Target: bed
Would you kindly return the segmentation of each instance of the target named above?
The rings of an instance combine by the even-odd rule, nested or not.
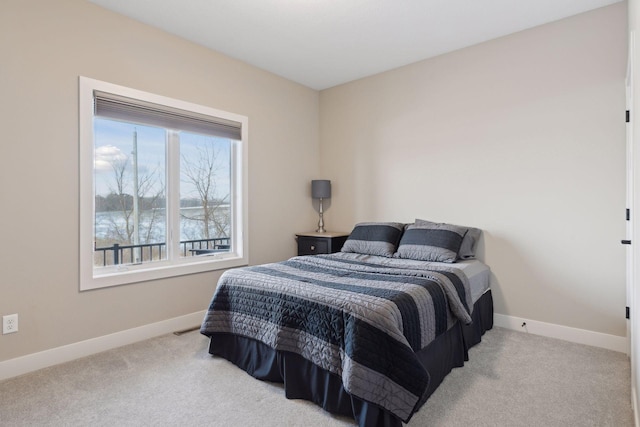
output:
[[[408,422],[453,368],[462,366],[468,358],[468,349],[479,342],[483,333],[493,326],[493,306],[489,280],[490,268],[473,257],[480,230],[416,220],[415,224],[387,223],[358,223],[339,253],[296,257],[286,261],[226,271],[221,277],[201,327],[201,332],[210,338],[209,353],[229,360],[257,379],[284,383],[285,397],[311,400],[329,412],[353,417],[360,426],[398,427]]]

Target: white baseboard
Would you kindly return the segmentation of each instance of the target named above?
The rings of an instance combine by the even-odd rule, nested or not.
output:
[[[494,314],[494,325],[500,327],[517,331],[539,335],[592,346],[603,348],[628,354],[628,342],[626,337],[612,335],[554,324],[516,317],[499,314]],[[524,322],[525,326],[522,326]]]
[[[635,387],[632,386],[631,390],[631,394],[632,406],[634,417],[634,423],[635,427],[640,427],[640,421],[638,412],[638,408],[637,401],[638,403],[638,398]]]
[[[194,313],[91,339],[0,362],[0,380],[17,376],[44,368],[115,348],[176,331],[192,328],[201,324],[205,311],[199,311]],[[494,314],[494,325],[499,327],[603,348],[626,353],[628,344],[626,337],[622,337],[521,318],[498,314]],[[523,322],[526,326],[522,327]]]
[[[204,318],[205,310],[138,327],[91,339],[0,362],[0,380],[18,376],[27,373],[97,353],[137,342],[158,336],[199,326]]]

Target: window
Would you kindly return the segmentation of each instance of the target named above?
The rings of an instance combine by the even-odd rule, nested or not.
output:
[[[80,76],[80,289],[85,290],[238,266],[247,265],[247,118],[218,110],[91,79]]]

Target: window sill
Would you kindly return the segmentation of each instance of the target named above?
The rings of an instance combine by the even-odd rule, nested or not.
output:
[[[80,291],[84,291],[129,284],[211,271],[240,267],[248,265],[246,257],[235,256],[226,252],[224,255],[220,254],[203,255],[191,257],[181,265],[159,263],[136,265],[123,265],[116,267],[110,267],[90,272],[88,277],[81,278]]]

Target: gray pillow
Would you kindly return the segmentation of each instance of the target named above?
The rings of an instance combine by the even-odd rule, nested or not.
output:
[[[389,257],[393,257],[404,228],[404,224],[392,222],[366,222],[356,224],[353,230],[341,249],[342,252],[348,252]]]
[[[399,258],[427,261],[453,263],[457,260],[459,251],[465,234],[467,230],[460,227],[447,224],[432,224],[428,225],[411,225],[407,227],[400,241],[396,255]]]
[[[458,256],[461,259],[472,259],[476,257],[477,244],[483,231],[477,228],[462,226],[456,226],[458,227],[466,229],[467,231],[463,239]],[[425,220],[417,219],[415,221],[415,225],[419,226],[424,225],[432,225],[437,223]]]

